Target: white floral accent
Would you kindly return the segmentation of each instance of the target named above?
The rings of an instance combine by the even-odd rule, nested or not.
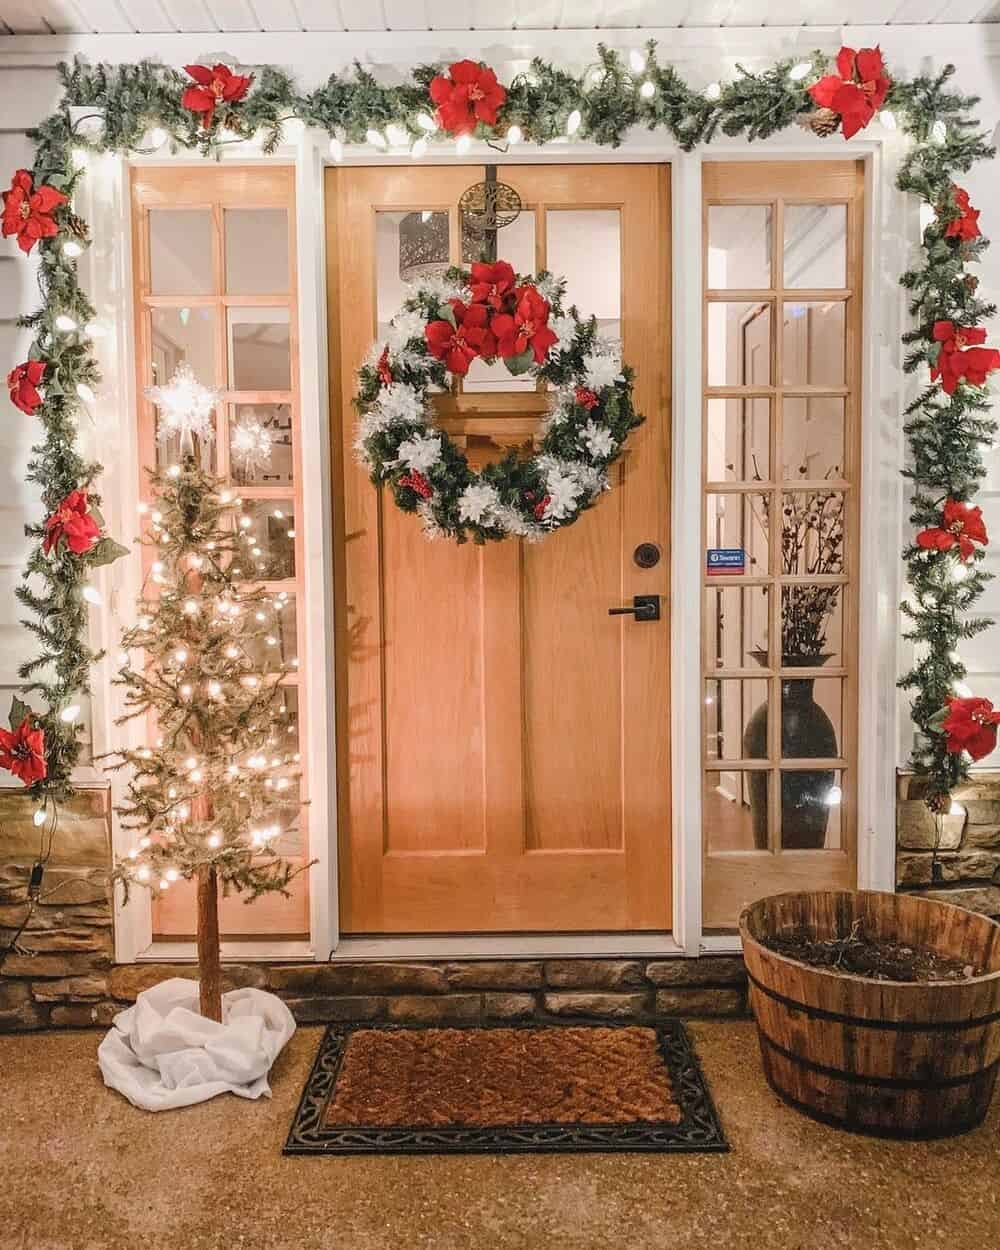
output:
[[[557,336],[557,342],[552,349],[557,352],[563,353],[571,347],[576,335],[576,323],[571,316],[562,315],[551,318],[549,324],[551,329]]]
[[[398,460],[409,469],[425,473],[440,461],[442,455],[440,435],[432,434],[416,434],[404,441],[398,446]]]
[[[618,356],[596,352],[584,357],[584,382],[587,387],[597,393],[619,381],[624,380],[621,370],[621,362]]]
[[[540,541],[546,531],[541,527],[533,523],[519,511],[515,508],[504,505],[498,505],[491,513],[491,520],[507,533],[517,537],[523,538],[530,542]]]
[[[559,300],[562,293],[560,280],[554,274],[547,274],[535,283],[536,288],[543,297],[551,304]]]
[[[459,498],[459,515],[462,520],[483,524],[485,520],[493,520],[488,515],[499,503],[499,497],[495,488],[491,485],[483,483],[476,483],[466,487]]]
[[[555,465],[546,474],[546,493],[549,497],[543,515],[545,519],[563,519],[577,510],[579,499],[584,489],[573,470],[567,471]]]
[[[414,339],[423,339],[426,322],[422,312],[404,310],[394,316],[390,324],[386,337],[386,345],[389,349],[390,355],[396,355],[403,352],[409,342]]]
[[[580,432],[580,441],[594,459],[605,459],[612,455],[616,445],[615,440],[610,430],[605,426],[596,423],[593,419],[589,419],[587,423]]]
[[[406,299],[416,298],[426,302],[436,300],[439,304],[444,303],[453,298],[467,300],[469,296],[469,289],[465,284],[441,277],[428,277],[412,284],[407,284],[405,291]]]
[[[425,424],[424,406],[419,392],[413,387],[405,383],[395,382],[381,390],[368,416],[373,418],[374,429],[385,429],[397,424]]]
[[[441,528],[433,512],[433,504],[429,501],[420,502],[416,509],[422,523],[424,537],[433,542],[446,536],[446,531]]]
[[[581,486],[589,502],[611,488],[606,472],[600,469],[581,463],[574,473]]]

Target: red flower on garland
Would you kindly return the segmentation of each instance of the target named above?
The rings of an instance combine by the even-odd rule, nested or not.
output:
[[[383,350],[379,358],[377,365],[377,371],[383,386],[390,386],[394,380],[389,363],[389,351],[387,345]]]
[[[425,336],[430,352],[438,359],[443,360],[448,370],[459,375],[465,375],[472,360],[479,356],[491,359],[496,353],[496,342],[489,326],[489,312],[486,306],[481,304],[465,304],[458,299],[449,300],[455,319],[455,326],[443,319],[428,323],[425,329]]]
[[[575,403],[589,411],[598,405],[599,401],[597,395],[591,390],[582,386],[578,386],[575,390]]]
[[[941,726],[946,736],[946,748],[949,753],[968,752],[974,762],[991,753],[995,749],[1000,712],[994,710],[990,700],[975,696],[962,698],[955,697],[947,700],[948,712]]]
[[[63,540],[70,551],[77,555],[86,554],[100,538],[100,528],[90,511],[87,490],[73,490],[46,520],[43,548],[46,555]]]
[[[471,267],[471,288],[473,302],[487,304],[496,311],[502,311],[507,296],[513,293],[516,283],[516,274],[512,266],[506,261],[501,260],[491,264],[480,262],[474,262]]]
[[[7,376],[7,384],[11,402],[21,411],[27,415],[32,416],[43,401],[36,388],[42,380],[46,367],[44,362],[37,360],[30,360],[15,367]]]
[[[494,71],[481,63],[467,59],[451,64],[448,76],[438,75],[430,82],[429,93],[432,101],[437,106],[436,114],[439,125],[452,134],[468,133],[474,130],[478,121],[491,126],[496,123],[498,110],[506,100],[507,92],[498,82]]]
[[[962,241],[968,241],[980,236],[981,232],[978,225],[980,211],[971,206],[968,192],[957,186],[951,188],[955,207],[958,209],[958,216],[948,222],[944,232],[945,237],[956,238]]]
[[[935,323],[933,329],[933,339],[941,345],[937,359],[931,370],[931,380],[940,378],[943,390],[948,394],[953,394],[960,381],[964,380],[971,384],[980,386],[984,384],[989,373],[1000,368],[1000,351],[980,346],[986,340],[986,330],[981,327],[968,327],[956,326],[952,321],[941,321]]]
[[[68,196],[48,185],[34,186],[32,174],[22,168],[14,173],[10,189],[3,192],[2,237],[16,236],[19,248],[28,254],[39,239],[55,236],[60,230],[51,215],[57,207],[68,202]]]
[[[417,470],[412,470],[400,478],[400,485],[409,488],[422,498],[427,499],[433,495],[433,488],[426,476]]]
[[[0,729],[0,767],[9,771],[27,786],[46,778],[47,766],[44,751],[44,729],[32,727],[32,718],[27,714],[16,730]]]
[[[890,84],[879,47],[862,49],[856,52],[852,48],[842,47],[837,58],[838,75],[826,75],[810,87],[807,92],[817,104],[840,114],[843,136],[848,139],[868,125],[885,100]]]
[[[181,102],[183,107],[201,115],[203,128],[210,128],[216,107],[223,103],[233,103],[244,98],[253,80],[254,75],[246,76],[236,75],[225,65],[220,63],[210,67],[199,65],[189,65],[184,67],[186,71],[195,81],[196,85],[187,87],[183,93]]]
[[[966,561],[974,554],[976,542],[984,545],[988,543],[988,536],[982,517],[981,509],[949,498],[944,504],[942,511],[941,526],[924,528],[916,537],[917,545],[927,550],[951,551],[957,544],[961,560]]]
[[[505,359],[520,355],[530,349],[536,364],[542,364],[550,347],[558,341],[558,337],[548,325],[550,306],[533,285],[524,285],[515,290],[516,301],[513,314],[502,313],[494,316],[491,325],[497,340],[499,355]]]

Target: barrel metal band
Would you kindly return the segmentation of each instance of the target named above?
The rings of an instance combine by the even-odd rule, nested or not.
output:
[[[855,1073],[821,1064],[789,1050],[772,1039],[762,1029],[758,1028],[760,1041],[789,1061],[804,1069],[845,1083],[901,1090],[921,1090],[928,1091],[956,1087],[969,1084],[978,1079],[985,1079],[1000,1061],[1000,1057],[987,1066],[967,1074],[931,1079],[885,1077]]]
[[[836,1022],[854,1027],[872,1028],[900,1032],[955,1032],[984,1027],[1000,1020],[1000,1010],[971,1020],[948,1020],[933,1022],[902,1020],[898,1021],[857,1017],[798,1002],[763,984],[747,969],[748,978],[752,985],[763,994],[791,1009],[812,1018]]]

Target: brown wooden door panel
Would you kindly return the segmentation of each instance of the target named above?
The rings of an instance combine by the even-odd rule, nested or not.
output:
[[[636,404],[648,418],[614,471],[615,488],[575,525],[537,545],[509,541],[480,548],[427,541],[418,522],[373,488],[352,456],[354,374],[376,331],[377,212],[448,211],[453,262],[459,260],[458,198],[481,174],[479,167],[328,170],[327,211],[334,441],[336,453],[338,670],[340,737],[341,927],[344,932],[536,931],[669,928],[669,417],[669,181],[664,166],[508,166],[500,171],[535,217],[535,269],[545,267],[547,209],[612,209],[620,215],[621,328],[625,359],[637,367]],[[639,592],[663,596],[663,620],[647,624],[607,614]],[[636,545],[651,541],[664,553],[656,569],[639,569],[631,558]],[[469,394],[448,406],[456,412],[483,399]],[[537,422],[537,395],[526,392],[524,407]]]

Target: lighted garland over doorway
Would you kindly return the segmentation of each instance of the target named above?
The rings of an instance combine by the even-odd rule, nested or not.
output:
[[[506,87],[479,62],[417,67],[402,85],[384,86],[360,66],[303,96],[287,74],[269,65],[244,76],[225,66],[174,68],[152,63],[62,67],[63,105],[31,134],[37,149],[32,171],[18,171],[5,198],[3,234],[16,235],[25,252],[38,246],[43,307],[20,322],[35,333],[29,361],[16,364],[8,384],[15,405],[40,419],[44,431],[28,476],[42,488],[45,517],[27,532],[37,540],[18,596],[34,617],[25,624],[39,638],[40,652],[20,673],[47,709],[36,717],[15,705],[11,732],[0,731],[0,763],[15,772],[39,801],[67,797],[80,746],[76,707],[95,657],[86,643],[88,570],[122,552],[106,536],[90,489],[99,470],[76,453],[76,416],[92,399],[100,380],[92,348],[93,312],[78,282],[77,259],[88,242],[87,227],[71,210],[72,195],[92,155],[182,150],[213,156],[230,144],[254,139],[267,154],[276,151],[290,122],[324,130],[335,160],[349,143],[420,158],[432,145],[463,153],[476,137],[503,151],[514,143],[577,139],[616,148],[635,125],[670,134],[685,152],[722,134],[758,140],[797,122],[817,134],[850,137],[876,119],[911,141],[897,178],[900,189],[918,195],[929,210],[920,262],[900,279],[912,295],[913,329],[905,335],[907,372],[925,372],[926,384],[906,413],[915,538],[903,552],[912,593],[903,606],[917,650],[915,666],[899,682],[913,692],[912,714],[920,735],[913,762],[937,811],[973,760],[993,749],[1000,713],[965,689],[957,645],[988,625],[967,615],[988,577],[980,568],[986,536],[978,510],[970,502],[984,474],[981,451],[995,435],[983,386],[1000,353],[984,347],[980,323],[995,311],[976,296],[977,279],[967,270],[988,245],[957,178],[994,153],[971,111],[978,99],[948,89],[954,68],[908,80],[890,77],[877,49],[841,50],[832,69],[821,53],[695,90],[668,64],[660,64],[652,42],[626,56],[599,45],[596,62],[579,76],[537,59]],[[93,118],[73,121],[70,110],[94,109]]]

